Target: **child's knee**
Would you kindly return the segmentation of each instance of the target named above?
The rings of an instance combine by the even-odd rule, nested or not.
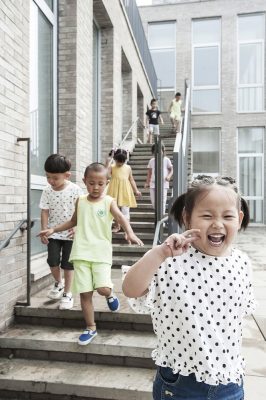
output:
[[[111,289],[107,287],[101,287],[96,289],[99,295],[100,294],[102,296],[109,296],[111,293]]]

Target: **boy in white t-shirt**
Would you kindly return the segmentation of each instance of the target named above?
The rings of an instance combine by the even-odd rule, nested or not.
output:
[[[163,159],[163,185],[164,183],[163,192],[163,212],[165,215],[167,196],[167,194],[169,186],[169,182],[173,174],[173,167],[171,162],[169,158],[164,155],[165,151],[165,147],[162,143],[162,151],[164,156]],[[153,156],[149,161],[148,165],[147,166],[148,171],[147,172],[147,176],[145,184],[145,187],[149,187],[150,189],[150,197],[153,208],[155,208],[155,189],[156,191],[155,184],[155,159]],[[151,151],[154,156],[155,148],[155,144],[153,144],[151,148]]]
[[[59,154],[52,154],[47,159],[44,166],[48,183],[49,184],[43,191],[40,202],[41,214],[41,229],[43,230],[68,221],[72,216],[75,210],[75,204],[78,197],[83,194],[81,188],[69,180],[70,174],[71,162],[65,157]],[[59,309],[71,309],[73,306],[73,299],[71,289],[74,273],[73,265],[69,262],[69,258],[72,246],[73,238],[73,231],[64,231],[59,233],[54,233],[49,239],[41,237],[42,244],[47,244],[48,254],[47,262],[50,267],[55,282],[53,288],[48,292],[48,297],[52,299],[60,299]],[[61,269],[64,270],[65,285],[63,284],[62,279]]]

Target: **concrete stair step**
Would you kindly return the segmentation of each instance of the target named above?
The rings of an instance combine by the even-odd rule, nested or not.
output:
[[[154,233],[155,227],[155,225],[153,221],[146,222],[130,220],[130,224],[135,233],[138,234],[143,232],[147,232]]]
[[[140,236],[142,241],[146,244],[149,245],[151,245],[153,242],[154,237],[154,233],[150,233],[142,232]],[[121,244],[123,242],[124,238],[124,233],[122,232],[118,232],[120,233],[113,234],[113,243],[117,243]],[[167,236],[165,233],[165,240]]]
[[[132,245],[126,244],[122,244],[126,241],[122,242],[118,244],[113,244],[113,258],[114,260],[116,256],[120,257],[124,257],[129,258],[132,254],[132,256],[140,258],[141,257],[149,250],[150,250],[151,246],[147,244],[144,244],[144,246]],[[139,235],[139,237],[143,240],[141,236],[143,235]]]
[[[0,357],[11,357],[19,358],[48,360],[111,365],[129,366],[141,368],[154,368],[154,363],[151,359],[150,355],[153,348],[156,347],[156,338],[153,332],[134,332],[119,330],[98,330],[98,334],[89,345],[81,346],[77,344],[78,338],[82,331],[72,328],[62,327],[62,328],[47,326],[15,325],[6,332],[0,335]]]
[[[133,209],[137,211],[131,211],[130,213],[130,217],[131,221],[135,221],[139,220],[144,222],[147,221],[154,221],[154,219],[155,215],[153,210],[144,212],[139,211],[141,210]]]
[[[13,359],[9,360],[1,358],[0,361],[0,387],[2,392],[1,399],[6,392],[10,397],[12,393],[17,396],[21,400],[34,398],[29,396],[29,394],[43,396],[38,398],[43,400],[50,399],[56,399],[59,395],[66,400],[70,400],[74,398],[87,399],[139,400],[151,400],[152,383],[154,375],[154,370],[150,369],[110,366],[87,364],[82,364],[51,361],[20,359]],[[23,397],[26,391],[27,397]]]

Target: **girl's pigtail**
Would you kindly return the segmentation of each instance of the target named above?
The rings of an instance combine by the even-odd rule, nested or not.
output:
[[[242,196],[240,200],[241,202],[241,211],[242,211],[244,215],[241,225],[241,229],[245,230],[247,227],[250,221],[250,216],[249,209],[248,205],[246,201]]]
[[[184,211],[186,193],[185,193],[181,195],[174,201],[170,213],[178,223],[181,228],[184,224],[183,217],[183,209]]]

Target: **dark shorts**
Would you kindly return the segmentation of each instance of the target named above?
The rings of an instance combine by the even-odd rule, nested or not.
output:
[[[195,400],[244,400],[243,384],[240,386],[234,383],[229,383],[226,385],[220,384],[217,386],[210,385],[203,382],[197,382],[194,373],[187,376],[185,376],[178,374],[174,374],[170,368],[166,367],[158,367],[153,387],[153,400],[182,400],[186,399]]]
[[[59,266],[63,269],[69,270],[73,270],[74,269],[72,264],[68,261],[69,259],[72,246],[72,240],[49,239],[48,248],[48,256],[47,261],[48,265],[52,268],[53,267]]]

